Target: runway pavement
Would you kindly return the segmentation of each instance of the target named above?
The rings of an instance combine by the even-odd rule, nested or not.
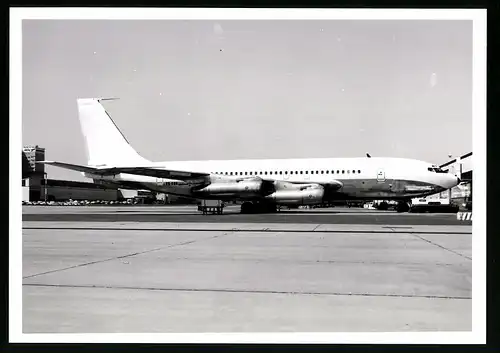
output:
[[[188,206],[92,206],[88,207],[84,206],[69,207],[65,206],[23,206],[23,221],[91,222],[168,222],[173,223],[177,222],[228,223],[296,223],[319,224],[351,224],[418,225],[471,225],[472,221],[466,221],[456,220],[456,213],[431,213],[427,214],[413,213],[399,213],[392,211],[381,211],[358,208],[342,208],[286,210],[270,214],[240,214],[238,205],[225,208],[223,215],[203,215],[198,211],[196,205]]]
[[[272,215],[258,222],[246,222],[237,215],[222,215],[228,219],[217,223],[212,216],[184,216],[193,212],[188,208],[183,211],[154,207],[131,208],[83,207],[68,209],[46,207],[37,209],[26,206],[23,210],[23,329],[24,333],[155,332],[239,332],[412,331],[471,331],[471,306],[472,226],[463,222],[453,225],[433,225],[423,221],[400,226],[393,224],[335,224],[331,221],[314,223],[301,212],[287,215],[292,222],[275,221],[283,216]],[[320,221],[333,218],[357,220],[353,215],[391,219],[376,213],[350,211],[339,214],[325,212]],[[140,222],[131,215],[140,210],[145,214],[173,215],[182,221],[165,220]],[[60,216],[80,214],[86,222],[52,219],[55,214]],[[125,214],[118,222],[102,221],[96,215]],[[416,219],[440,218],[433,215],[410,215]],[[32,215],[47,216],[44,220],[26,219]],[[322,212],[311,210],[312,218]]]

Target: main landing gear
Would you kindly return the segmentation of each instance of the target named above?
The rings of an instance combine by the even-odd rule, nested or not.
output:
[[[409,202],[404,201],[400,201],[397,203],[396,210],[396,211],[400,213],[405,212],[409,212],[410,208],[410,206]]]
[[[241,213],[244,214],[270,213],[274,213],[277,212],[277,205],[272,203],[256,202],[257,203],[248,202],[244,202],[241,206]]]

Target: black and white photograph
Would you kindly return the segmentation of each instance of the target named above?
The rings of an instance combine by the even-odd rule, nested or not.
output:
[[[485,339],[485,256],[486,10],[399,10],[271,9],[11,8],[10,58],[11,210],[10,255],[10,340],[20,342],[109,342],[118,342],[219,342],[482,343]]]

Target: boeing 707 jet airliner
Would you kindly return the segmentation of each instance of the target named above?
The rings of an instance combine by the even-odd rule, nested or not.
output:
[[[242,202],[241,213],[275,212],[278,205],[313,205],[332,200],[370,200],[381,199],[398,201],[397,211],[408,212],[410,199],[437,193],[458,185],[460,181],[458,177],[441,169],[437,165],[418,160],[398,158],[365,157],[361,158],[324,158],[186,161],[152,162],[140,156],[128,142],[101,103],[106,98],[77,99],[78,115],[87,151],[87,165],[79,165],[53,161],[43,161],[42,163],[81,172],[88,178],[126,188],[151,191],[198,199],[237,200]]]

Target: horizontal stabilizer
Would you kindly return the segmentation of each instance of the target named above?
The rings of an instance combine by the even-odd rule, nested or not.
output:
[[[97,169],[98,168],[91,167],[72,164],[59,162],[51,161],[37,161],[36,163],[42,164],[51,165],[62,168],[76,171],[90,173],[95,173]]]

